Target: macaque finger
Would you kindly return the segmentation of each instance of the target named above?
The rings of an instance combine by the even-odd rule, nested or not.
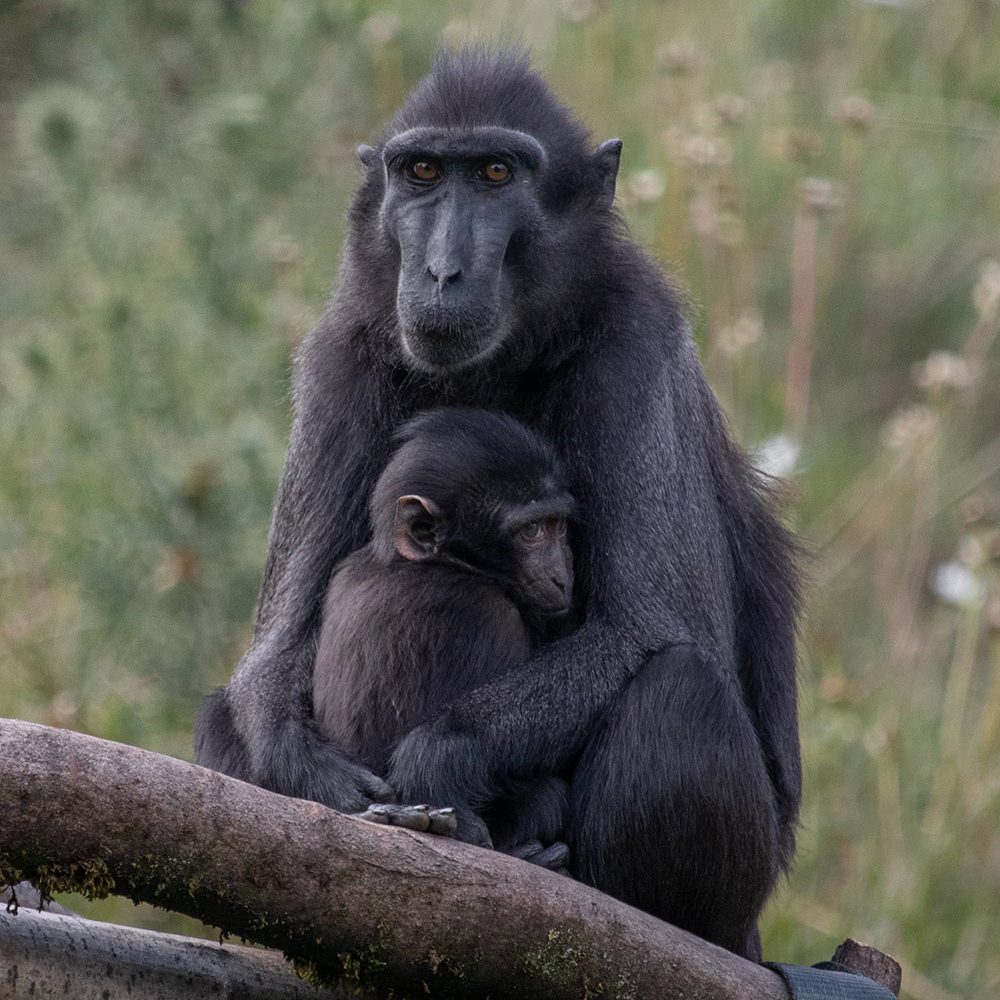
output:
[[[511,856],[520,860],[532,861],[534,857],[543,851],[543,846],[541,842],[537,840],[533,840],[516,846],[505,852]]]
[[[429,814],[430,825],[429,826],[429,832],[444,836],[452,835],[457,828],[458,822],[453,808],[433,809]]]
[[[419,832],[426,832],[430,827],[430,807],[425,804],[407,806],[399,805],[390,805],[386,806],[390,819],[391,825]]]
[[[530,858],[531,863],[551,870],[564,869],[569,859],[569,849],[567,843],[557,842]]]
[[[381,825],[391,825],[391,819],[389,813],[384,805],[374,805],[368,807],[365,811],[354,815],[363,820]]]

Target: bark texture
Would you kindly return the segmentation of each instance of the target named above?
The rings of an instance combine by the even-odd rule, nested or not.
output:
[[[113,893],[185,913],[247,940],[285,951],[312,975],[372,994],[539,1000],[644,1000],[787,1000],[780,977],[579,883],[501,855],[438,837],[370,824],[306,801],[287,798],[176,759],[72,732],[0,719],[0,885],[30,878],[46,893],[72,889],[95,895]]]
[[[330,993],[301,981],[278,953],[183,937],[49,913],[22,907],[16,915],[0,910],[0,994],[7,1000],[24,1000],[54,996],[85,1000],[107,1000],[124,996],[134,1000],[204,1000],[205,996],[228,1000],[301,1000],[332,997]]]

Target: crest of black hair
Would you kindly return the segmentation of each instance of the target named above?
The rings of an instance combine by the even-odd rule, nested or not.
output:
[[[569,108],[556,99],[549,85],[532,67],[528,54],[520,49],[495,50],[485,46],[471,46],[454,51],[444,51],[438,55],[429,74],[413,91],[392,121],[388,134],[395,134],[410,128],[427,125],[458,129],[486,125],[501,126],[527,132],[540,141],[557,169],[563,170],[586,159],[591,150],[591,138],[588,130]]]

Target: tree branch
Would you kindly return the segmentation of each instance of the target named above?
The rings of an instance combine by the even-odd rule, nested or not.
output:
[[[22,906],[15,915],[0,908],[0,965],[5,975],[2,995],[9,1000],[57,996],[78,999],[127,996],[132,1000],[201,1000],[209,996],[223,1000],[332,1000],[349,994],[319,990],[298,978],[278,953],[128,927],[48,913]]]
[[[579,883],[501,855],[438,837],[370,824],[306,801],[287,798],[173,758],[75,733],[0,719],[0,884],[31,878],[46,893],[69,889],[99,895],[111,892],[187,914],[254,942],[280,949],[314,973],[376,991],[481,998],[502,996],[543,1000],[658,997],[691,1000],[787,1000],[778,976]]]

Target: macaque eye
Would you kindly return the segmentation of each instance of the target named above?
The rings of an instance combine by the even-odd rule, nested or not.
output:
[[[501,161],[485,162],[477,172],[480,177],[493,184],[499,184],[508,180],[512,174],[509,166]]]
[[[549,533],[559,537],[565,536],[567,531],[567,520],[563,517],[552,517],[546,523],[546,529]]]
[[[542,521],[533,521],[521,526],[518,530],[519,537],[526,540],[535,540],[542,536],[544,532],[544,527]]]
[[[441,166],[437,160],[417,160],[410,163],[408,170],[409,173],[412,178],[423,183],[428,183],[436,181],[440,179],[442,175]]]

